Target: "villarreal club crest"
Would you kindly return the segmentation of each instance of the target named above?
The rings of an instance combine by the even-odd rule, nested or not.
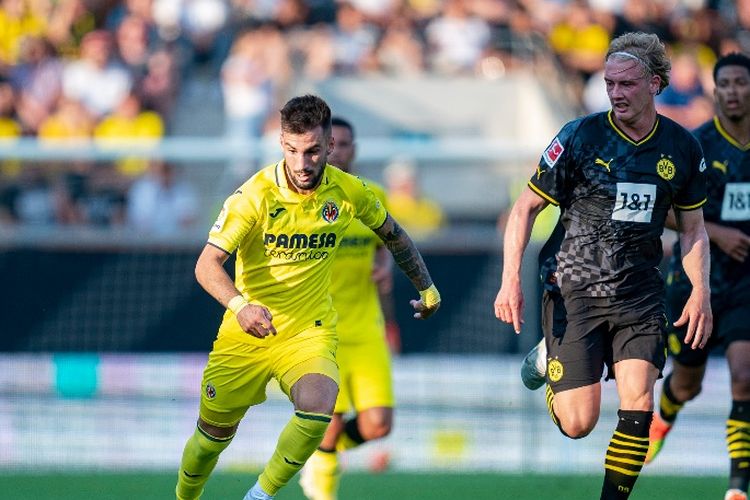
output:
[[[333,200],[329,200],[325,202],[325,203],[321,211],[322,218],[327,222],[332,223],[338,218],[339,214],[339,209],[336,204]]]

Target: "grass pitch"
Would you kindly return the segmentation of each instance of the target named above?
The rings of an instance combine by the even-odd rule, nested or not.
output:
[[[341,500],[435,500],[444,499],[477,500],[595,500],[599,498],[602,476],[516,475],[493,473],[470,474],[436,473],[413,474],[407,473],[385,473],[381,474],[349,473],[344,476],[339,496]],[[21,500],[53,499],[60,500],[86,499],[109,500],[168,500],[174,498],[175,474],[152,473],[94,474],[85,473],[77,474],[30,474],[2,472],[0,476],[0,499]],[[723,498],[726,485],[726,477],[686,477],[652,476],[646,474],[639,479],[631,500],[710,500]],[[257,474],[217,473],[209,480],[202,500],[240,500],[255,480]],[[277,495],[276,500],[305,500],[295,479]]]

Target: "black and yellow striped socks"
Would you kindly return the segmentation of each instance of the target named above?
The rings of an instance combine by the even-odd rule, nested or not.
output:
[[[750,401],[738,401],[734,400],[732,406],[730,415],[726,423],[726,442],[730,460],[730,472],[729,489],[738,489],[747,492],[750,479]]]
[[[567,437],[571,438],[563,429],[559,420],[556,414],[555,414],[553,405],[554,399],[554,393],[550,385],[546,385],[545,393],[546,403],[550,417],[552,421],[558,428],[563,435]],[[571,439],[577,439],[576,437]]]
[[[336,444],[336,450],[340,452],[354,448],[365,442],[365,440],[362,436],[359,430],[357,417],[356,416],[345,422],[343,432],[341,432]]]
[[[258,480],[261,487],[268,494],[273,495],[297,473],[320,444],[331,419],[330,415],[306,412],[297,410],[281,433],[275,451]]]
[[[663,383],[662,388],[659,405],[659,410],[660,416],[665,423],[673,424],[678,414],[684,406],[684,402],[677,401],[671,390],[670,383],[672,374],[670,373],[665,379]]]
[[[607,449],[605,460],[605,476],[600,500],[619,500],[628,498],[638,477],[643,465],[649,445],[649,428],[653,415],[652,411],[618,410],[618,424]]]
[[[234,435],[224,438],[218,438],[211,436],[197,426],[195,431],[185,446],[180,467],[176,489],[176,495],[179,500],[191,500],[199,498],[208,479],[218,460],[220,454],[230,443]]]

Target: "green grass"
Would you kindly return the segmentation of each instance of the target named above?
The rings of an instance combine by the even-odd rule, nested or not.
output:
[[[598,499],[601,486],[601,476],[512,475],[508,474],[426,474],[387,473],[381,474],[352,473],[344,476],[340,493],[340,500],[429,500],[449,499],[472,500],[577,500]],[[174,498],[173,492],[175,475],[150,473],[136,474],[10,474],[4,471],[0,476],[0,498],[7,500],[81,500],[168,500]],[[631,500],[709,500],[722,498],[727,479],[716,477],[674,477],[645,475],[638,482]],[[256,478],[255,474],[216,473],[209,482],[202,500],[240,500]],[[304,500],[296,479],[276,496],[277,500]]]

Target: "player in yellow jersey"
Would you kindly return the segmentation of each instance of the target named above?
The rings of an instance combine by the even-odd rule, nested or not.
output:
[[[320,445],[302,470],[300,483],[307,498],[314,500],[336,500],[340,473],[337,452],[355,447],[367,441],[384,437],[390,433],[392,427],[394,399],[392,384],[390,358],[385,332],[384,319],[379,293],[389,294],[392,284],[391,257],[376,234],[362,223],[355,221],[347,229],[334,262],[330,292],[339,317],[337,328],[339,343],[337,354],[341,382],[333,418]],[[334,147],[328,162],[351,174],[355,154],[354,129],[348,121],[335,116],[332,120]],[[367,179],[366,184],[384,204],[385,193],[382,187]],[[344,421],[344,416],[354,410],[353,418]]]
[[[330,108],[320,97],[307,95],[290,99],[281,110],[281,134],[282,160],[259,171],[227,199],[196,265],[196,277],[201,286],[227,309],[203,374],[199,415],[196,430],[185,445],[176,490],[178,500],[198,499],[220,453],[228,446],[248,407],[264,402],[267,383],[274,377],[294,405],[294,413],[280,435],[274,453],[244,500],[270,499],[294,476],[321,442],[332,416],[338,391],[336,315],[329,292],[332,260],[350,223],[356,219],[373,229],[393,255],[396,262],[420,292],[420,299],[410,301],[417,319],[428,318],[440,306],[440,296],[419,253],[410,239],[365,184],[357,178],[326,164],[333,145]],[[237,252],[234,283],[223,266],[230,254]]]

